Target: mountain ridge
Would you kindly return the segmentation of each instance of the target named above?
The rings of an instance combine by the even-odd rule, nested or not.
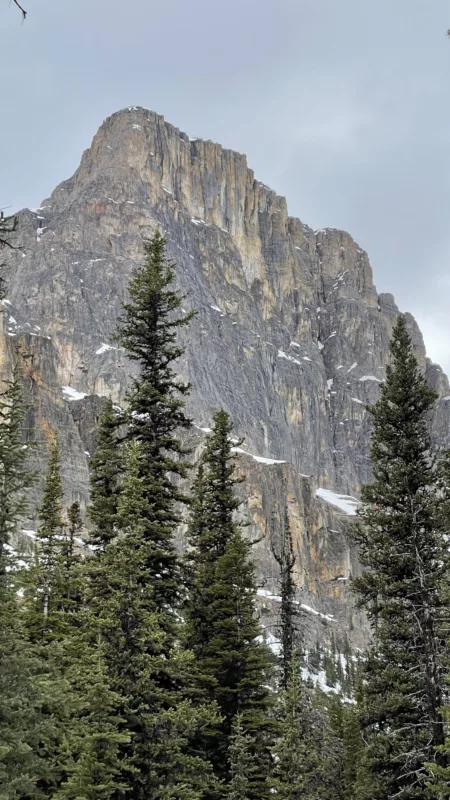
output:
[[[40,473],[44,470],[50,425],[59,428],[63,453],[63,474],[67,503],[79,500],[84,509],[88,496],[88,461],[95,443],[95,430],[104,395],[121,404],[133,368],[112,340],[130,273],[143,260],[142,241],[158,228],[166,235],[169,257],[175,262],[177,287],[187,294],[182,308],[199,312],[181,339],[186,349],[179,365],[180,376],[194,385],[187,406],[196,426],[188,437],[197,455],[214,412],[222,406],[230,413],[238,436],[246,436],[239,467],[247,476],[242,518],[249,522],[249,536],[262,539],[256,550],[259,573],[276,595],[276,567],[269,549],[271,513],[287,504],[299,562],[299,600],[324,615],[335,618],[337,629],[360,643],[368,633],[348,594],[348,578],[358,570],[356,553],[347,539],[348,517],[339,506],[339,495],[357,496],[362,483],[370,479],[369,441],[370,427],[365,407],[376,400],[388,358],[388,342],[398,309],[391,294],[376,292],[368,254],[347,233],[331,228],[316,230],[288,214],[287,201],[256,179],[244,156],[215,143],[190,138],[155,113],[134,106],[107,117],[72,177],[60,184],[38,210],[19,212],[19,239],[25,252],[8,254],[10,288],[0,331],[1,374],[5,378],[18,351],[23,361],[27,392],[33,404],[28,420],[43,442],[34,460]],[[450,434],[449,383],[441,368],[427,360],[422,336],[412,315],[404,315],[420,365],[440,397],[432,422],[433,441],[445,446]],[[322,618],[309,620],[310,636],[324,635]],[[36,506],[39,486],[31,500]]]

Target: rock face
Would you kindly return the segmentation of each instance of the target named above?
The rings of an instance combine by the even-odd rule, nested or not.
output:
[[[264,537],[254,549],[266,595],[276,588],[276,565],[270,554],[268,519],[287,504],[296,547],[299,600],[324,616],[304,610],[308,637],[348,634],[359,645],[368,634],[349,597],[348,579],[359,567],[346,533],[352,507],[335,494],[358,495],[361,484],[370,478],[369,429],[365,405],[376,400],[388,359],[388,341],[398,310],[391,294],[377,294],[368,257],[346,232],[330,229],[315,231],[287,214],[286,200],[256,180],[244,156],[208,141],[192,140],[159,116],[139,107],[112,114],[100,128],[73,177],[59,185],[38,211],[20,212],[18,239],[25,252],[10,255],[9,292],[0,333],[0,362],[5,377],[18,351],[23,362],[27,387],[33,406],[29,417],[43,443],[33,456],[42,474],[50,425],[60,430],[67,502],[88,500],[88,458],[94,446],[96,421],[106,394],[121,404],[133,367],[114,343],[113,335],[132,269],[142,262],[142,240],[159,228],[167,236],[169,257],[176,263],[176,281],[185,294],[184,311],[197,310],[197,316],[184,334],[185,354],[179,365],[180,375],[194,384],[187,408],[197,426],[190,438],[197,453],[214,412],[222,406],[231,414],[237,435],[246,437],[239,467],[247,473],[243,514],[250,523],[249,536]],[[405,315],[421,365],[440,397],[432,423],[434,440],[444,445],[449,439],[449,387],[446,375],[426,358],[422,336],[412,316]]]

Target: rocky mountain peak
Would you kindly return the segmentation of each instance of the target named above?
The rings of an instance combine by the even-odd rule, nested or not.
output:
[[[194,384],[187,406],[195,424],[191,442],[198,453],[214,412],[223,406],[230,414],[238,436],[246,436],[240,463],[247,476],[243,513],[256,537],[265,535],[257,550],[261,577],[275,590],[276,568],[269,550],[269,522],[273,509],[287,504],[299,559],[298,587],[305,606],[331,618],[339,631],[362,637],[347,590],[348,578],[359,566],[345,533],[356,503],[340,495],[357,496],[362,483],[370,478],[368,403],[376,400],[389,358],[388,343],[398,309],[391,294],[377,294],[367,253],[347,233],[330,228],[316,231],[288,214],[286,200],[255,179],[245,157],[210,141],[193,140],[153,112],[134,106],[112,115],[102,124],[73,177],[60,184],[38,210],[19,213],[19,235],[24,251],[10,254],[9,295],[1,314],[0,362],[4,378],[19,351],[33,408],[29,418],[42,443],[35,458],[42,474],[50,425],[60,429],[67,501],[79,500],[84,508],[88,497],[88,464],[95,442],[95,427],[105,395],[122,404],[132,367],[112,338],[132,269],[142,262],[142,240],[158,228],[167,236],[169,257],[175,262],[177,284],[186,295],[184,310],[199,312],[184,336],[185,354],[179,363],[180,375]],[[440,395],[433,421],[433,437],[443,445],[449,438],[450,387],[440,368],[427,361],[422,336],[412,316],[405,315],[420,363]],[[311,635],[316,635],[325,618],[310,613]]]

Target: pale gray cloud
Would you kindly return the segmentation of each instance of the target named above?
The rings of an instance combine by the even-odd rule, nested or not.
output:
[[[332,226],[347,229],[370,254],[378,290],[394,292],[400,306],[413,312],[421,323],[430,354],[450,371],[449,260],[450,238],[448,219],[450,204],[449,138],[450,43],[444,34],[450,23],[450,4],[445,0],[378,0],[377,4],[356,0],[215,0],[28,0],[29,20],[22,26],[19,12],[5,0],[0,0],[0,67],[2,78],[0,141],[0,202],[16,207],[38,205],[58,182],[71,174],[103,118],[123,106],[137,104],[152,108],[186,131],[244,152],[259,178],[287,197],[290,211],[315,227]]]

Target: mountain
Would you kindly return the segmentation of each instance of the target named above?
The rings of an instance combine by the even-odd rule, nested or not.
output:
[[[391,294],[377,294],[367,253],[346,233],[335,229],[314,230],[288,214],[285,200],[255,178],[244,156],[209,141],[193,140],[153,112],[135,106],[112,115],[103,123],[72,178],[60,184],[38,210],[19,212],[17,242],[24,250],[9,255],[9,292],[0,321],[0,368],[5,379],[17,352],[22,358],[30,406],[28,424],[40,442],[32,457],[40,474],[44,472],[51,425],[60,430],[66,502],[80,501],[83,509],[88,498],[88,464],[104,395],[121,405],[133,367],[112,339],[132,269],[143,261],[142,240],[159,228],[167,236],[169,257],[176,263],[176,282],[186,295],[183,310],[199,312],[183,336],[186,352],[179,365],[180,377],[194,384],[187,406],[195,424],[190,440],[197,455],[215,411],[223,406],[230,414],[238,436],[245,436],[238,467],[247,475],[241,517],[250,523],[249,536],[259,540],[254,549],[262,585],[261,595],[269,623],[276,606],[276,564],[270,552],[270,537],[279,535],[275,517],[287,505],[297,553],[296,578],[307,639],[349,636],[357,647],[367,638],[367,627],[352,603],[347,579],[358,570],[357,556],[348,540],[347,530],[361,485],[370,478],[369,425],[365,405],[376,400],[386,367],[390,332],[399,311]],[[444,445],[450,439],[450,389],[446,375],[426,358],[422,336],[412,316],[405,315],[419,361],[440,398],[432,422],[434,441]],[[35,509],[40,486],[30,501]],[[33,512],[25,530],[33,529]]]

